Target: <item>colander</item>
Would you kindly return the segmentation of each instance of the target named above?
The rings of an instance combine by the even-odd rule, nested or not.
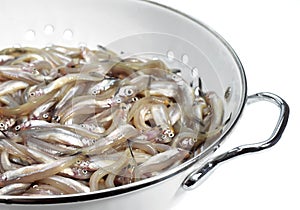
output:
[[[90,193],[50,197],[0,196],[0,210],[56,210],[60,209],[69,210],[94,210],[99,209],[112,210],[121,209],[125,210],[130,209],[152,210],[167,209],[178,191],[190,190],[194,188],[219,164],[234,157],[247,153],[256,152],[270,147],[278,142],[287,124],[289,113],[289,108],[286,102],[278,96],[271,93],[261,92],[247,97],[247,87],[245,74],[242,65],[235,52],[223,38],[209,27],[183,13],[159,4],[147,1],[137,0],[59,0],[43,1],[29,0],[25,1],[17,0],[2,0],[1,5],[1,13],[0,25],[1,29],[0,48],[31,46],[32,47],[43,47],[53,44],[69,46],[86,46],[93,49],[100,44],[118,53],[122,57],[136,56],[164,60],[171,68],[180,69],[182,77],[195,88],[214,91],[222,98],[225,110],[224,119],[225,126],[220,137],[212,141],[206,142],[201,153],[192,159],[160,175],[141,181],[123,186]],[[258,101],[267,101],[279,107],[279,118],[274,130],[268,139],[255,144],[251,144],[237,147],[218,156],[214,155],[215,151],[226,138],[240,118],[245,105]]]

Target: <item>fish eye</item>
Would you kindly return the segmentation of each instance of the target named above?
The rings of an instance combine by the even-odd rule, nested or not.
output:
[[[34,97],[36,95],[35,92],[31,92],[28,94],[32,97]]]
[[[76,163],[77,164],[81,164],[81,160],[77,160]]]
[[[49,114],[45,113],[44,115],[43,113],[43,118],[46,119],[49,117]]]
[[[135,102],[139,100],[138,97],[134,97],[133,99],[132,97],[132,102]]]
[[[125,96],[129,96],[133,95],[133,90],[131,89],[126,89],[125,94],[127,95]]]
[[[19,126],[18,124],[15,128],[16,131],[19,131],[21,128],[20,124]]]
[[[88,172],[87,170],[83,169],[82,172],[85,176]]]
[[[172,132],[168,134],[169,138],[173,138],[174,136],[174,132],[173,134]]]
[[[5,127],[4,123],[0,123],[0,127]]]
[[[97,90],[93,90],[92,93],[92,95],[96,95],[100,92]]]
[[[121,103],[122,102],[121,98],[117,98],[116,101],[117,103]]]

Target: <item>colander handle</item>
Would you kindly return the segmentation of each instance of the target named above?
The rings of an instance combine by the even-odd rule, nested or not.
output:
[[[264,101],[270,102],[276,105],[280,108],[280,113],[278,121],[271,135],[267,140],[257,143],[245,145],[240,146],[232,149],[222,154],[215,157],[208,161],[200,168],[191,173],[184,181],[182,185],[184,190],[190,190],[194,189],[202,183],[208,176],[213,170],[216,166],[232,158],[245,154],[249,153],[256,152],[269,148],[273,146],[278,142],[282,135],[284,131],[288,121],[289,113],[289,107],[287,103],[283,99],[278,96],[271,93],[263,92],[264,93],[259,93],[249,96],[247,100],[247,104],[251,104],[255,102]]]

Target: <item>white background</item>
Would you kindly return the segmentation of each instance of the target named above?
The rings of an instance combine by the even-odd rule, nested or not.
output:
[[[300,209],[300,161],[299,157],[300,149],[299,131],[300,127],[300,117],[299,113],[300,107],[298,103],[300,95],[300,64],[300,1],[296,0],[273,1],[269,0],[253,0],[249,1],[229,0],[223,1],[211,0],[207,1],[201,0],[157,0],[155,1],[170,6],[190,15],[210,26],[228,41],[238,55],[245,69],[248,83],[248,95],[264,91],[276,93],[287,101],[291,108],[290,119],[286,131],[277,145],[258,154],[252,154],[237,158],[222,165],[199,187],[192,191],[184,193],[184,196],[171,210],[194,209],[228,209],[232,210],[275,209]],[[277,118],[278,108],[262,103],[247,106],[239,123],[231,136],[221,148],[224,152],[228,148],[238,146],[243,143],[258,142],[267,138],[270,134]]]

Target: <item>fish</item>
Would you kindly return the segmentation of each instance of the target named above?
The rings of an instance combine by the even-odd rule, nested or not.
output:
[[[19,183],[31,183],[35,181],[43,179],[43,178],[51,176],[56,174],[75,163],[77,159],[83,158],[79,156],[81,155],[74,155],[76,156],[72,156],[59,159],[49,163],[35,164],[29,166],[25,166],[21,168],[13,170],[10,170],[5,172],[0,175],[0,187],[2,187],[6,186],[10,184]]]
[[[192,86],[180,75],[185,75],[182,69],[171,68],[163,58],[151,59],[140,56],[124,57],[99,44],[95,49],[84,46],[72,47],[53,44],[42,48],[26,47],[8,48],[0,50],[0,180],[0,195],[37,196],[45,196],[85,193],[121,186],[158,175],[177,166],[187,160],[202,152],[203,145],[210,144],[221,136],[224,125],[224,101],[214,90],[203,90],[200,75],[198,87]]]

